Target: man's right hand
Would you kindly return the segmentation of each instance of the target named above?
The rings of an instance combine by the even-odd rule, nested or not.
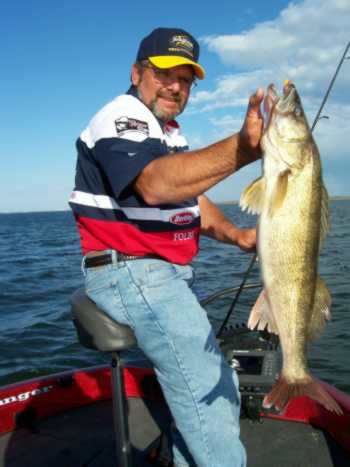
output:
[[[239,134],[240,141],[239,142],[239,148],[244,154],[248,158],[252,161],[259,159],[262,153],[260,143],[264,127],[264,121],[260,106],[264,98],[264,90],[260,88],[250,97],[244,122]]]

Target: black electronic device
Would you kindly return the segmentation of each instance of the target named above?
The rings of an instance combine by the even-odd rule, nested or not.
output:
[[[239,379],[240,391],[242,395],[263,396],[269,392],[276,380],[280,369],[280,360],[279,353],[275,350],[255,350],[245,349],[243,350],[229,349],[226,352],[226,359],[230,366],[236,370]]]
[[[265,395],[269,393],[277,379],[281,368],[281,354],[279,350],[279,341],[278,336],[271,334],[266,331],[251,331],[244,325],[226,328],[218,340],[219,345],[229,365],[234,368],[238,376],[241,399],[241,418],[248,418],[254,421],[261,421],[261,413],[264,409],[262,403]]]

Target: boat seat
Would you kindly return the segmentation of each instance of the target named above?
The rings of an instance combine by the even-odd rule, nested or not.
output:
[[[76,328],[79,340],[82,345],[88,348],[101,351],[112,352],[118,352],[128,348],[136,344],[136,339],[134,334],[130,327],[116,322],[100,309],[97,306],[86,294],[84,289],[80,288],[75,292],[71,298],[73,321]]]
[[[128,420],[128,406],[125,388],[123,365],[120,354],[120,351],[124,350],[136,344],[136,339],[132,330],[128,327],[113,320],[94,303],[86,294],[84,289],[80,288],[72,295],[71,300],[73,322],[76,328],[79,340],[82,345],[88,348],[100,351],[111,352],[112,356],[111,365],[112,389],[113,413],[115,432],[115,437],[117,460],[117,467],[131,467],[132,465]]]

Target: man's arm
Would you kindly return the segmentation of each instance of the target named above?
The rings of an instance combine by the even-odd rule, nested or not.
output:
[[[206,196],[202,195],[198,197],[201,214],[201,234],[225,243],[236,245],[244,251],[250,252],[251,251],[255,251],[256,241],[256,229],[241,229],[234,225],[231,221],[227,219],[217,206],[215,206]]]
[[[136,179],[134,185],[136,190],[148,204],[153,205],[167,203],[177,203],[200,195],[225,178],[245,165],[258,159],[261,153],[260,143],[263,127],[263,119],[260,109],[264,93],[260,88],[250,99],[244,124],[240,132],[200,150],[174,154],[169,154],[154,160],[147,165]]]

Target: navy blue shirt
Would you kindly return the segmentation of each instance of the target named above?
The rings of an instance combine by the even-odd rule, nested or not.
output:
[[[74,213],[80,235],[83,254],[95,250],[113,249],[128,254],[141,256],[152,253],[178,264],[187,264],[198,251],[200,212],[197,199],[190,199],[182,203],[153,206],[149,206],[133,188],[133,182],[147,164],[165,154],[188,151],[188,146],[176,121],[169,122],[164,126],[138,98],[134,86],[126,94],[119,96],[102,108],[93,118],[76,142],[78,154],[76,170],[75,187],[70,197],[69,203]]]

